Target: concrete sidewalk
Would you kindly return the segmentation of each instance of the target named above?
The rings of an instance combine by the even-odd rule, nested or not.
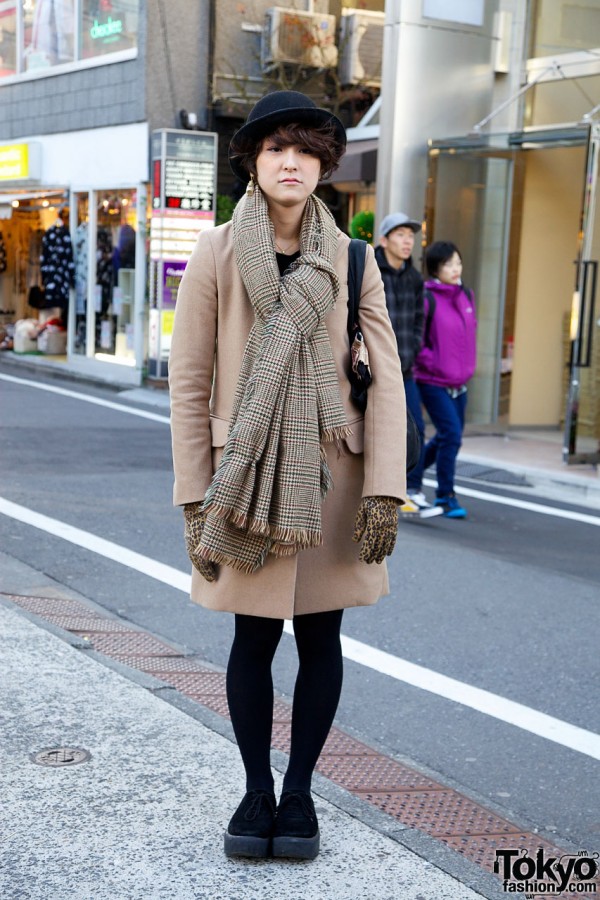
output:
[[[493,888],[479,894],[393,838],[399,824],[380,814],[378,827],[318,794],[324,778],[316,778],[315,801],[322,832],[322,851],[315,862],[227,860],[223,852],[223,831],[243,792],[242,766],[233,741],[166,700],[174,692],[154,678],[99,659],[97,654],[82,650],[82,642],[41,623],[30,614],[16,608],[0,597],[0,658],[2,662],[0,712],[3,734],[0,750],[3,801],[0,807],[0,896],[5,900],[237,900],[248,898],[407,900],[471,900],[498,895]],[[57,769],[36,764],[31,756],[48,748],[80,748],[91,753],[90,760]],[[39,583],[35,592],[59,597],[63,590]],[[15,578],[2,575],[0,589],[15,591]],[[15,561],[21,579],[27,567]],[[484,882],[493,877],[481,872]]]

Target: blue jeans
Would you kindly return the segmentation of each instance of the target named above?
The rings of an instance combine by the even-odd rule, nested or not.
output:
[[[425,448],[424,443],[424,433],[425,429],[421,406],[421,400],[418,387],[413,378],[406,378],[404,381],[406,404],[413,415],[421,438],[421,456],[418,465],[407,474],[407,491],[416,492],[420,491],[423,472],[423,464]]]
[[[454,398],[449,395],[445,388],[419,382],[418,387],[421,399],[436,430],[434,437],[424,447],[420,463],[411,474],[420,484],[425,470],[435,463],[437,475],[437,497],[444,497],[454,492],[454,484],[456,460],[462,441],[467,400],[467,391]]]

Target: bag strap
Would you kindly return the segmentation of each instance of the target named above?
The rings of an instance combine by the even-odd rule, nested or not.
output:
[[[431,325],[436,306],[436,298],[429,288],[424,290],[424,295],[428,302],[428,305],[425,322],[423,338],[423,346],[429,346],[429,340]]]
[[[366,252],[367,242],[357,239],[351,239],[348,251],[348,314],[347,327],[350,343],[352,343],[354,329],[358,326],[361,289],[366,259]]]

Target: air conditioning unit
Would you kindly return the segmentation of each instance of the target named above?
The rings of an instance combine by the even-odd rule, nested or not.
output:
[[[323,68],[333,68],[337,65],[338,55],[336,44],[336,16],[277,7],[266,10],[261,45],[261,63],[263,72],[267,73],[280,64],[286,64],[318,69]]]
[[[338,72],[341,83],[345,85],[359,84],[370,87],[381,87],[383,40],[385,13],[372,11],[342,10],[339,47],[340,57]]]

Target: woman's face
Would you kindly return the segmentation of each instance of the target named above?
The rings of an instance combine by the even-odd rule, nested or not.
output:
[[[319,180],[321,168],[320,159],[304,145],[294,144],[278,147],[274,141],[267,137],[264,141],[256,159],[257,181],[263,193],[270,202],[283,207],[304,206],[308,196],[314,192]]]
[[[441,265],[438,270],[437,276],[440,282],[447,284],[456,284],[460,283],[462,275],[462,262],[459,255],[456,251],[451,258]]]

